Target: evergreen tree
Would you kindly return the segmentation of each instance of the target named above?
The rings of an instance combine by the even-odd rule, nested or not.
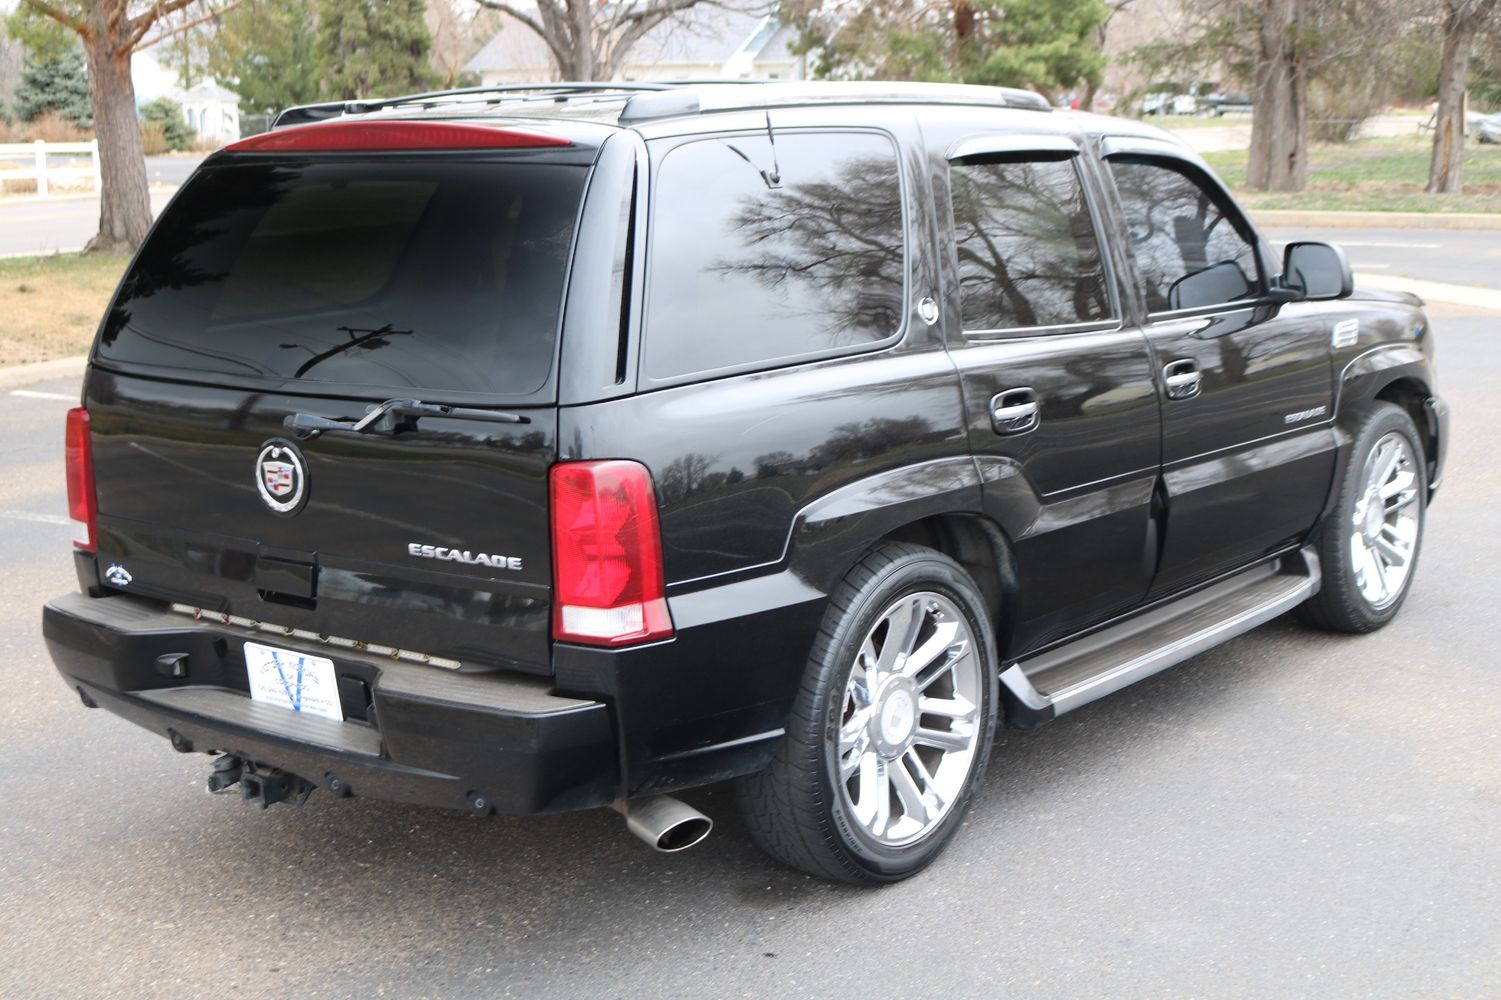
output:
[[[25,55],[23,72],[14,94],[13,105],[16,117],[22,121],[32,121],[48,110],[83,127],[90,127],[92,119],[85,65],[82,51],[75,44],[54,55],[39,55],[29,52]]]
[[[1025,87],[1050,95],[1099,81],[1106,62],[1097,44],[1098,31],[1108,18],[1109,9],[1103,0],[868,0],[850,4],[830,4],[822,0],[788,0],[786,8],[801,32],[801,49],[814,54],[814,71],[821,76],[835,78],[909,79]]]
[[[320,84],[319,37],[312,9],[302,0],[264,0],[238,7],[224,14],[208,56],[208,72],[239,95],[245,112],[262,113],[278,111],[293,105],[316,102],[325,96]]]
[[[323,77],[326,92],[333,98],[347,99],[397,94],[430,88],[434,83],[434,74],[428,62],[432,39],[424,18],[424,0],[318,0],[318,47],[325,61]]]

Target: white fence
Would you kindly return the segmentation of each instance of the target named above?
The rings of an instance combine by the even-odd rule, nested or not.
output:
[[[0,181],[21,180],[35,180],[37,196],[48,197],[53,186],[81,187],[80,180],[85,181],[94,192],[100,191],[100,173],[97,141],[66,143],[50,143],[39,140],[32,143],[0,144]],[[64,156],[71,158],[88,156],[87,164],[79,166],[59,166],[49,163],[49,158]],[[5,169],[4,165],[12,161],[30,162],[31,167],[19,169]]]

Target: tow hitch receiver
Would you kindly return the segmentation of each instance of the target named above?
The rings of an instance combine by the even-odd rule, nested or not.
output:
[[[208,792],[221,795],[238,783],[241,794],[245,801],[257,804],[264,809],[275,803],[286,801],[294,805],[302,805],[316,786],[302,778],[279,769],[267,767],[238,756],[227,754],[216,759],[207,783]]]

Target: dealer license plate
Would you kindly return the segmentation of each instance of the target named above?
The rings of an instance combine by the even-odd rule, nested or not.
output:
[[[250,692],[253,700],[338,721],[343,721],[334,663],[326,658],[308,655],[251,642],[244,644],[244,656],[248,672]]]

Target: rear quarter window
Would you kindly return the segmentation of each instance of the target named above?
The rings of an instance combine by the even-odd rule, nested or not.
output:
[[[510,395],[534,393],[546,382],[551,368],[572,239],[586,174],[582,166],[431,160],[424,162],[361,161],[228,164],[207,168],[194,178],[170,207],[127,275],[103,329],[97,355],[104,360],[252,381],[301,380],[383,390],[413,388]]]
[[[774,154],[766,134],[695,140],[668,150],[659,164],[654,192],[643,365],[648,379],[671,380],[698,373],[726,372],[766,367],[884,342],[898,334],[903,322],[906,274],[902,190],[894,142],[883,133],[776,133]],[[776,164],[777,178],[764,177]]]

